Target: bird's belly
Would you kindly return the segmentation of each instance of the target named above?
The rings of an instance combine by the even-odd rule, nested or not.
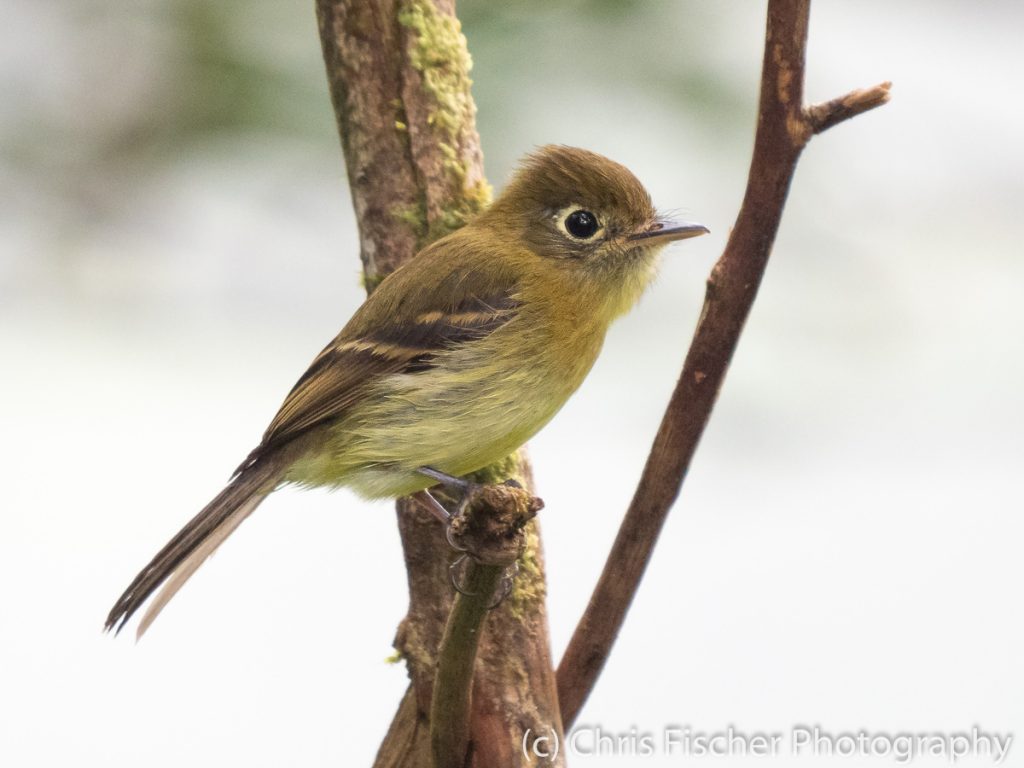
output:
[[[587,371],[566,371],[541,364],[519,364],[501,369],[493,364],[475,365],[471,361],[465,365],[444,365],[416,374],[395,374],[385,379],[329,433],[327,449],[295,466],[296,481],[314,485],[342,485],[370,498],[406,496],[435,482],[417,472],[424,465],[458,477],[499,461],[522,445],[550,420],[577,387]]]

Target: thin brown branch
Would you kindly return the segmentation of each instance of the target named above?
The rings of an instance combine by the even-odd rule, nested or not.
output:
[[[868,88],[855,90],[841,97],[807,107],[804,112],[805,118],[810,125],[814,134],[820,133],[844,121],[885,104],[890,100],[892,83],[887,81]]]
[[[888,98],[888,84],[860,91],[811,110],[802,109],[805,54],[810,0],[769,0],[757,129],[747,186],[741,209],[724,252],[709,276],[703,310],[680,377],[658,431],[635,494],[612,547],[603,572],[556,672],[563,724],[570,728],[599,676],[629,608],[671,506],[676,499],[716,399],[764,273],[796,165],[803,147],[813,134],[882,103]]]

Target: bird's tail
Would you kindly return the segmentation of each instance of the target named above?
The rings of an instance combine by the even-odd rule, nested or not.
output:
[[[277,455],[265,456],[245,467],[228,485],[167,543],[135,578],[111,610],[106,620],[105,629],[119,632],[130,618],[162,584],[162,589],[146,612],[138,628],[137,636],[141,637],[163,608],[199,567],[282,480],[288,464],[280,451]]]

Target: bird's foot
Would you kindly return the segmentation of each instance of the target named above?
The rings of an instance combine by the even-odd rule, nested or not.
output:
[[[513,479],[497,484],[482,485],[448,475],[430,467],[422,467],[419,472],[441,484],[456,501],[453,514],[426,490],[417,496],[444,525],[448,543],[462,555],[450,567],[451,581],[456,591],[464,595],[472,594],[465,585],[470,564],[502,567],[502,575],[496,600],[488,607],[493,608],[501,604],[511,592],[518,569],[518,560],[525,547],[524,525],[543,507],[543,502],[532,495]]]
[[[418,472],[436,481],[450,492],[452,496],[458,498],[454,512],[450,513],[428,490],[421,492],[426,495],[423,500],[434,515],[450,528],[453,521],[463,514],[481,486],[468,480],[450,475],[430,467],[420,467]],[[451,538],[449,533],[449,542]]]
[[[461,512],[457,507],[455,515],[451,513],[427,490],[422,490],[412,495],[444,526],[446,538],[450,546],[457,551],[464,552],[466,547],[459,545],[455,540],[452,524]]]

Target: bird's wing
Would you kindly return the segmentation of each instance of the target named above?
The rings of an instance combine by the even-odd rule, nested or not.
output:
[[[261,444],[240,468],[244,468],[260,454],[292,440],[315,426],[338,418],[363,397],[370,385],[382,376],[394,373],[420,373],[433,367],[438,353],[485,337],[511,320],[519,308],[514,283],[506,280],[468,281],[482,286],[480,290],[469,292],[458,287],[466,285],[465,275],[453,272],[437,282],[436,290],[403,291],[403,286],[384,281],[345,328],[316,358],[291,391],[265,433]],[[368,307],[375,302],[380,302],[380,307]]]

